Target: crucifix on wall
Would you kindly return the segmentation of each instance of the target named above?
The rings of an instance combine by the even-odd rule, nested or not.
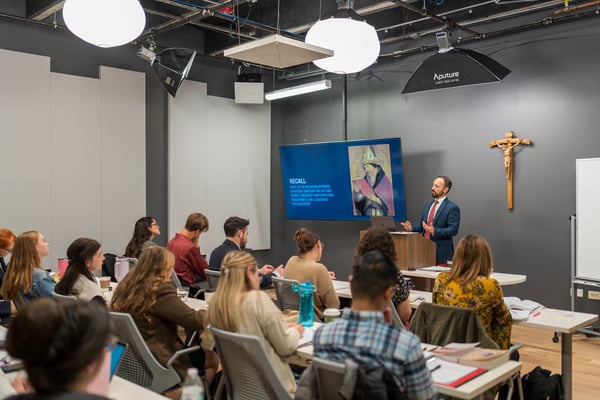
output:
[[[496,146],[503,150],[504,154],[504,165],[506,173],[507,189],[507,205],[508,209],[513,209],[513,168],[514,148],[519,145],[529,145],[533,143],[527,139],[514,138],[514,131],[507,131],[504,138],[489,143],[490,148],[496,147]]]

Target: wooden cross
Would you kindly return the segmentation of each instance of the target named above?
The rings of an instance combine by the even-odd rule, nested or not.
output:
[[[489,143],[489,147],[498,147],[504,151],[504,165],[506,173],[507,187],[507,206],[509,210],[513,208],[513,151],[515,147],[521,144],[526,145],[532,144],[531,140],[515,138],[513,131],[507,131],[504,138]]]

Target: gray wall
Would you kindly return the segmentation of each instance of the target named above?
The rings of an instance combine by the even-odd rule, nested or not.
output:
[[[439,173],[451,176],[455,185],[449,197],[462,208],[461,236],[467,233],[479,233],[487,237],[494,251],[496,271],[528,274],[525,284],[505,288],[507,294],[534,299],[548,306],[568,308],[570,271],[569,216],[575,212],[575,158],[599,157],[600,149],[598,101],[600,90],[596,69],[600,64],[599,27],[591,20],[541,30],[520,37],[504,38],[497,44],[487,41],[470,47],[492,56],[513,71],[502,83],[404,96],[400,93],[406,81],[424,55],[380,64],[372,68],[380,79],[358,80],[348,77],[348,139],[402,137],[407,214],[412,221],[417,220],[424,202],[429,198],[432,178]],[[272,172],[271,251],[257,252],[258,261],[276,264],[284,261],[296,251],[292,233],[301,225],[317,231],[327,244],[323,261],[342,278],[349,273],[359,230],[367,226],[365,222],[289,221],[285,219],[277,146],[289,143],[342,140],[341,83],[336,79],[332,90],[272,104]],[[68,32],[0,19],[0,48],[53,56],[52,71],[89,76],[97,76],[98,64],[147,72],[147,211],[158,219],[162,226],[167,227],[167,202],[166,95],[144,61],[135,56],[136,47],[126,46],[115,49],[98,49],[72,38]],[[512,130],[520,137],[531,139],[535,143],[517,151],[515,163],[514,210],[507,211],[503,158],[501,150],[488,148],[487,142],[503,137],[505,130]],[[209,95],[232,97],[235,67],[199,57],[192,69],[192,79],[209,82]],[[219,229],[221,221],[212,221],[213,229]],[[162,244],[169,238],[160,237]]]
[[[600,156],[600,145],[598,104],[600,89],[596,66],[600,64],[599,28],[588,21],[509,38],[510,43],[495,44],[487,42],[471,47],[491,56],[513,71],[500,83],[408,95],[400,94],[411,73],[425,55],[378,65],[372,68],[381,80],[348,80],[348,139],[402,137],[407,214],[411,221],[418,221],[424,202],[429,199],[432,180],[438,174],[449,175],[455,183],[448,197],[460,205],[462,213],[461,227],[455,242],[466,233],[484,234],[492,246],[496,270],[500,272],[527,274],[526,284],[505,287],[505,294],[534,299],[550,307],[568,308],[570,284],[570,236],[569,218],[575,211],[575,159]],[[300,225],[316,231],[327,244],[322,261],[342,277],[350,273],[353,253],[360,230],[368,226],[363,222],[312,221],[286,221],[278,163],[278,144],[342,140],[341,81],[335,81],[332,90],[277,103],[272,112],[273,169],[272,174],[272,257],[284,259],[295,251],[293,233]],[[506,183],[501,150],[488,148],[488,142],[501,138],[507,130],[513,130],[518,137],[530,139],[535,144],[516,149],[514,179],[514,209],[509,211],[506,204]]]

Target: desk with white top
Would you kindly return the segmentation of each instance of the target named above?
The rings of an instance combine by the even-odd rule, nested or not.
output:
[[[545,308],[540,311],[532,313],[527,320],[519,321],[513,321],[514,324],[561,333],[561,370],[564,389],[564,400],[572,400],[572,334],[584,326],[590,325],[599,320],[599,315],[578,312],[574,312],[547,308]]]
[[[515,361],[508,361],[489,370],[483,374],[457,387],[451,387],[434,383],[438,393],[462,399],[472,399],[476,398],[486,391],[507,380],[520,370],[521,364]],[[300,345],[294,354],[288,357],[288,363],[304,366],[309,365],[313,357],[313,350],[312,341],[308,344],[301,341]],[[316,323],[312,328],[306,328],[305,334],[309,331],[308,335],[312,338],[312,333],[323,324]],[[431,345],[423,344],[425,349],[436,347]]]
[[[401,270],[402,274],[406,277],[415,278],[420,278],[424,280],[429,280],[428,285],[425,285],[425,290],[428,290],[432,288],[432,283],[437,277],[440,271],[428,271],[420,269],[414,270]],[[513,285],[523,283],[526,281],[526,275],[504,273],[496,272],[491,273],[491,277],[496,279],[501,286]]]
[[[591,325],[599,319],[599,315],[546,308],[545,308],[540,311],[532,313],[527,320],[517,321],[513,321],[514,324],[555,332],[561,333],[561,370],[564,389],[564,400],[572,400],[572,336],[576,331],[585,326]],[[426,292],[411,290],[409,300],[412,308],[417,308],[420,303],[433,301],[431,292]]]

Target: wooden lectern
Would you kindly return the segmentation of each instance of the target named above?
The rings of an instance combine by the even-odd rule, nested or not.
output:
[[[436,264],[436,244],[430,240],[426,239],[419,233],[405,232],[391,232],[393,238],[396,254],[396,263],[399,269],[404,270],[420,268],[421,267],[432,266]],[[366,231],[360,231],[360,238],[362,238]]]

